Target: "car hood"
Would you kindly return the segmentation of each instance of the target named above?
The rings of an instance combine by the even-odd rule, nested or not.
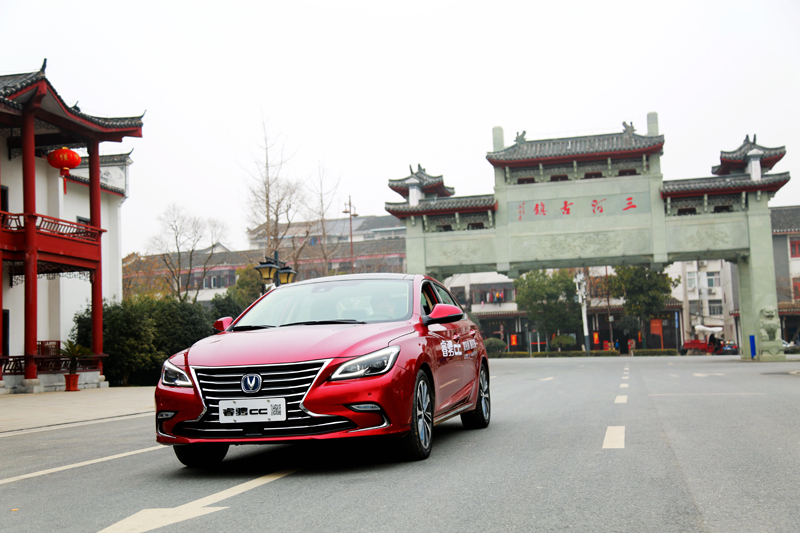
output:
[[[394,339],[411,333],[415,330],[409,322],[354,325],[349,324],[292,326],[240,332],[225,332],[200,340],[185,353],[183,363],[193,366],[233,366],[283,363],[364,355],[387,346]]]

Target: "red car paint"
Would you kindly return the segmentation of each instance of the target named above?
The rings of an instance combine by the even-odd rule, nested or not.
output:
[[[234,331],[259,304],[254,304],[224,331],[200,341],[187,350],[171,356],[169,362],[190,377],[191,386],[170,386],[160,379],[156,389],[157,441],[163,444],[223,443],[238,444],[383,435],[402,435],[410,430],[415,381],[421,368],[430,373],[434,395],[434,424],[476,408],[480,364],[489,365],[484,344],[476,325],[465,315],[455,322],[425,325],[429,319],[461,312],[460,308],[443,303],[447,291],[433,279],[422,275],[372,274],[317,279],[281,287],[262,297],[266,298],[287,288],[316,284],[311,290],[324,289],[323,283],[351,282],[356,283],[385,280],[404,280],[411,285],[411,313],[401,320],[362,324],[327,324],[293,325],[247,331]],[[199,389],[198,374],[211,367],[232,383],[256,365],[298,364],[312,361],[325,361],[302,399],[301,408],[314,416],[308,424],[333,419],[346,428],[327,431],[323,427],[282,432],[279,423],[230,424],[214,423],[211,408],[214,393],[207,390],[204,399]],[[380,375],[334,381],[330,379],[336,370],[357,357],[383,349],[397,345],[400,349],[390,370]],[[377,404],[381,411],[357,412],[347,406],[364,403]],[[437,300],[432,309],[423,295],[424,289]]]

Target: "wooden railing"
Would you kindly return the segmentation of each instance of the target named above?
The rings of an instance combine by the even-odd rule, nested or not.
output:
[[[90,226],[43,215],[37,215],[38,219],[37,224],[37,228],[40,232],[69,237],[88,242],[95,243],[99,241],[101,234],[104,230]]]
[[[11,231],[22,231],[24,228],[24,221],[22,215],[18,214],[14,214],[0,211],[0,228]]]
[[[50,374],[67,373],[69,369],[70,358],[66,357],[44,355],[46,356],[34,356],[38,373]],[[12,356],[10,357],[0,357],[0,363],[3,369],[3,374],[14,375],[24,375],[25,371],[25,356]],[[78,372],[98,371],[100,367],[101,358],[108,357],[104,353],[103,355],[91,356],[78,358]]]

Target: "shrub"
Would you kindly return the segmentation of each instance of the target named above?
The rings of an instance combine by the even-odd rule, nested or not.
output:
[[[559,349],[570,348],[576,346],[576,342],[574,338],[570,336],[566,335],[559,335],[554,337],[550,343],[551,348]]]
[[[678,350],[674,349],[633,349],[633,356],[674,356],[678,355]]]
[[[488,355],[496,355],[500,353],[505,351],[507,346],[505,342],[499,339],[495,338],[490,338],[485,340],[485,345]]]

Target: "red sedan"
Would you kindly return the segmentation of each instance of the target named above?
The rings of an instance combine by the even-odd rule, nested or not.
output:
[[[459,414],[467,428],[486,428],[491,415],[488,360],[481,334],[446,288],[433,279],[422,275],[374,274],[321,278],[279,287],[263,296],[235,320],[223,317],[214,325],[220,332],[167,359],[156,392],[157,442],[173,446],[178,459],[187,466],[205,466],[223,461],[230,444],[255,444],[365,436],[398,436],[409,459],[426,459],[431,451],[433,426]]]

